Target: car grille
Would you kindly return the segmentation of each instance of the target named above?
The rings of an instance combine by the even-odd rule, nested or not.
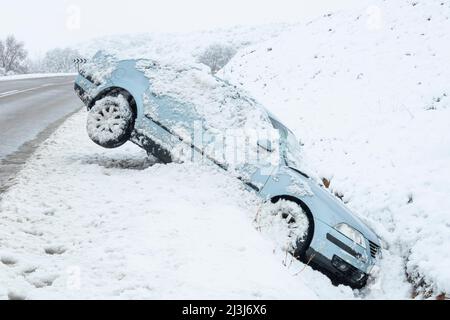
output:
[[[380,247],[376,244],[373,242],[369,240],[370,248],[370,252],[372,257],[375,258],[376,258],[378,253],[380,249]]]

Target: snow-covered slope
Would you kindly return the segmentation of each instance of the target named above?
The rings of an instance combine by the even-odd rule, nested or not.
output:
[[[98,50],[103,50],[122,58],[153,58],[155,59],[193,61],[210,45],[218,44],[233,47],[231,48],[238,49],[275,37],[292,27],[290,24],[274,24],[255,27],[238,26],[239,27],[184,33],[149,33],[122,35],[115,35],[98,38],[79,44],[75,48],[86,57],[92,57]]]
[[[361,2],[360,8],[350,12],[331,13],[299,26],[275,39],[242,50],[221,72],[222,77],[246,88],[289,126],[303,140],[305,157],[319,176],[331,181],[331,188],[343,198],[388,244],[390,253],[402,257],[407,275],[419,291],[450,292],[450,190],[448,186],[450,172],[450,0],[408,1],[377,1]],[[402,270],[387,266],[379,277],[390,273],[405,274]]]

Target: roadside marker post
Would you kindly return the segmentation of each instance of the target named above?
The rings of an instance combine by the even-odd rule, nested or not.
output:
[[[87,63],[87,59],[83,58],[75,58],[73,61],[73,63],[77,66],[77,70],[79,74],[80,69],[80,65],[83,64]]]

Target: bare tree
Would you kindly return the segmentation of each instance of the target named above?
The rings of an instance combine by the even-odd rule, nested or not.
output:
[[[16,40],[14,36],[8,36],[5,41],[0,40],[0,68],[4,68],[6,73],[13,71],[12,72],[22,73],[26,71],[23,63],[27,56],[27,52],[24,48],[24,43]]]
[[[198,62],[202,63],[210,67],[212,73],[214,74],[226,65],[236,53],[236,50],[232,47],[227,45],[217,44],[212,44],[204,50],[202,54],[198,58]]]

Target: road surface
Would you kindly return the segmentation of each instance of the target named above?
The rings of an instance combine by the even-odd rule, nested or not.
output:
[[[73,88],[74,76],[54,77],[31,79],[0,81],[0,192],[5,189],[7,184],[39,143],[43,140],[70,114],[81,108],[82,104],[75,94]]]

